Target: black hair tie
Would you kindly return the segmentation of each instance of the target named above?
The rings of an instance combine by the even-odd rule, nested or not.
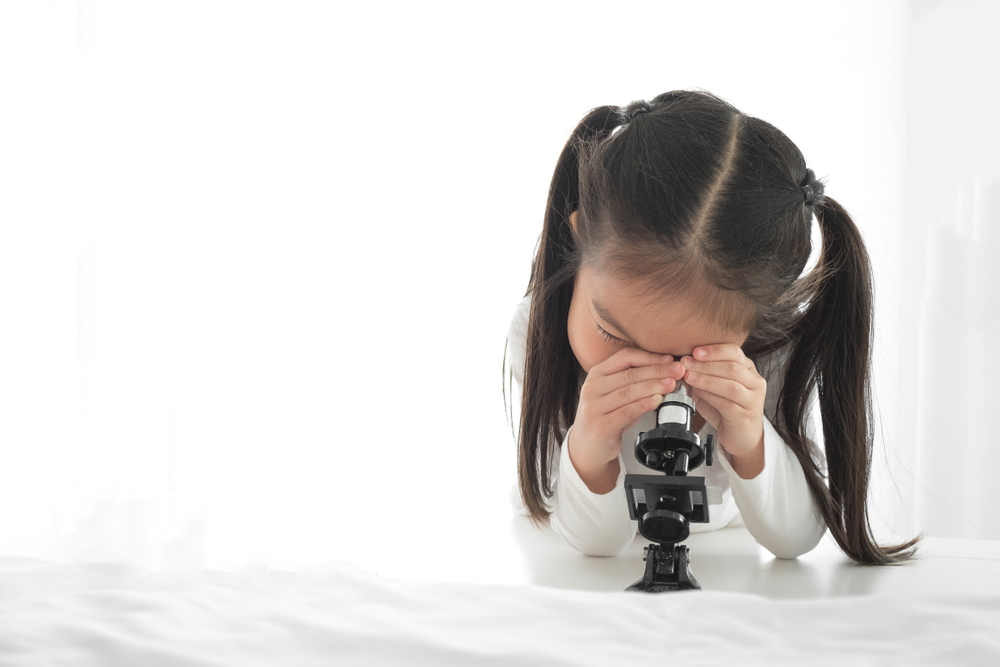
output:
[[[817,181],[813,170],[807,168],[806,174],[803,180],[802,188],[804,195],[804,204],[807,206],[813,206],[817,200],[823,193],[824,188],[822,183]]]
[[[624,124],[629,124],[637,115],[651,110],[648,103],[642,100],[640,100],[632,103],[627,107],[623,109],[624,114]],[[628,108],[634,106],[634,108]]]

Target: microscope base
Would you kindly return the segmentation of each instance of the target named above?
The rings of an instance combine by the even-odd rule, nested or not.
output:
[[[658,544],[654,543],[645,548],[646,554],[646,569],[643,577],[625,590],[653,593],[682,590],[701,589],[690,568],[689,559],[689,550],[685,545],[677,544]]]

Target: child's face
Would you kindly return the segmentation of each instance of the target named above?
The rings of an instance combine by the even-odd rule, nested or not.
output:
[[[568,317],[568,335],[572,350],[584,371],[588,373],[595,366],[625,347],[633,347],[659,354],[672,354],[677,361],[683,356],[690,356],[695,348],[702,345],[729,343],[742,346],[750,332],[728,332],[720,331],[709,325],[706,318],[685,312],[690,306],[652,294],[643,296],[639,293],[641,288],[618,280],[606,273],[600,275],[584,264],[577,275]],[[601,329],[619,340],[608,340]]]

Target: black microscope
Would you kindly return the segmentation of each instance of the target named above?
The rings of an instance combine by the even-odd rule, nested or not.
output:
[[[646,467],[666,475],[626,474],[624,481],[631,519],[638,521],[639,534],[654,543],[645,548],[645,574],[625,591],[660,592],[701,588],[691,571],[689,548],[679,543],[689,537],[689,523],[707,523],[709,519],[709,498],[705,477],[687,477],[688,472],[704,462],[713,465],[714,436],[709,435],[703,449],[698,435],[691,430],[691,422],[696,406],[682,381],[672,393],[665,396],[656,411],[656,428],[638,434],[634,447],[635,458]]]

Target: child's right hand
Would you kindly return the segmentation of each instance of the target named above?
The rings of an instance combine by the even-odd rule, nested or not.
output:
[[[620,454],[622,435],[634,426],[644,414],[658,407],[664,394],[670,393],[686,371],[683,367],[671,369],[672,355],[661,356],[633,348],[625,348],[591,369],[582,387],[576,417],[567,442],[570,458],[579,475],[585,480],[600,475]]]

